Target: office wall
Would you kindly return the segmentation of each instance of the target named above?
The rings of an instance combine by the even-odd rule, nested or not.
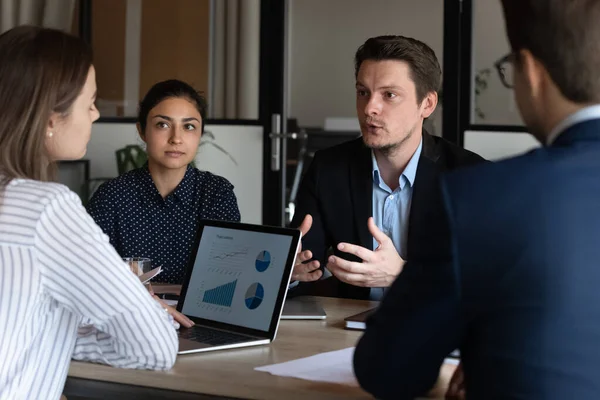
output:
[[[441,63],[443,56],[443,0],[374,0],[369,2],[361,0],[291,0],[290,16],[291,32],[291,54],[290,58],[291,78],[290,115],[297,118],[302,126],[323,126],[326,117],[355,117],[355,106],[353,56],[358,46],[368,37],[384,34],[400,34],[417,38],[433,47]],[[473,116],[472,123],[498,125],[523,125],[514,100],[512,91],[502,86],[493,63],[509,51],[500,2],[495,0],[476,0],[473,7],[473,83],[477,72],[488,69],[489,75],[485,77],[487,85],[478,97],[472,96],[474,109],[476,104],[483,113],[482,117]],[[441,112],[437,112],[432,121],[438,134],[441,127]]]
[[[510,47],[505,33],[504,20],[502,16],[502,9],[500,1],[492,0],[478,0],[473,2],[473,64],[474,74],[488,69],[490,74],[486,77],[487,87],[483,88],[480,95],[473,99],[483,114],[482,116],[473,115],[472,122],[479,124],[504,125],[523,125],[514,99],[513,91],[504,87],[494,66],[497,60],[509,53]]]
[[[230,157],[209,144],[201,146],[196,159],[196,164],[199,169],[208,171],[226,178],[234,185],[234,189],[243,222],[261,224],[262,222],[263,184],[263,126],[207,125],[206,130],[212,132],[216,138],[216,143],[229,153]]]
[[[125,76],[125,38],[126,2],[119,0],[105,0],[101,2],[96,1],[92,2],[92,46],[94,53],[94,63],[96,71],[98,107],[102,114],[105,110],[112,115],[122,115],[123,111],[122,106],[124,98]]]
[[[141,42],[140,46],[141,60],[139,93],[140,99],[154,83],[167,79],[174,78],[183,80],[191,84],[198,90],[206,92],[208,88],[210,7],[209,0],[177,0],[173,1],[157,0],[143,0],[141,12]]]
[[[464,147],[469,150],[475,152],[490,161],[496,161],[506,158],[520,155],[541,146],[539,142],[530,134],[521,132],[502,132],[480,131],[466,131],[464,138]]]
[[[193,85],[198,91],[208,91],[210,0],[102,0],[92,2],[92,42],[98,87],[97,106],[103,116],[134,116],[139,100],[155,82],[172,78],[181,79]]]
[[[443,0],[374,0],[370,1],[358,0],[291,0],[290,10],[291,44],[290,116],[298,118],[299,123],[304,126],[323,126],[326,117],[356,117],[353,56],[357,49],[368,37],[387,34],[400,34],[420,39],[432,47],[441,63],[443,56]],[[441,129],[441,120],[436,115],[436,128]]]

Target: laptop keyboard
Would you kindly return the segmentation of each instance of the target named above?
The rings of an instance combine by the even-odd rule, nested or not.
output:
[[[227,332],[206,327],[196,325],[190,328],[179,330],[179,337],[181,338],[212,345],[221,345],[232,344],[250,341],[252,338],[248,336]]]

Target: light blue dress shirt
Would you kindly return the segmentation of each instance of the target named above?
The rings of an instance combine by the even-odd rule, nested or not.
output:
[[[402,258],[406,260],[408,228],[413,189],[419,160],[422,149],[422,138],[418,147],[399,178],[398,186],[393,192],[380,176],[378,164],[374,153],[372,151],[373,179],[372,208],[372,213],[375,223],[392,241],[396,249]],[[372,288],[370,296],[371,300],[380,300],[383,293],[383,288]],[[377,248],[378,242],[373,238],[373,249]]]

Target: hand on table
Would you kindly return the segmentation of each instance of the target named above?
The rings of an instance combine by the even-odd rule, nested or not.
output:
[[[329,256],[327,267],[339,280],[356,286],[371,287],[389,287],[401,272],[405,262],[398,253],[391,239],[382,232],[376,225],[373,218],[369,218],[368,223],[369,230],[375,239],[379,244],[377,248],[373,251],[360,246],[347,243],[339,243],[336,249],[354,255],[363,260],[363,262],[355,262],[346,260],[336,256]]]

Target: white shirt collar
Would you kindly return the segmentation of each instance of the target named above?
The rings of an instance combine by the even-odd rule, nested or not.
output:
[[[550,133],[547,138],[547,145],[551,145],[556,139],[560,134],[572,126],[582,122],[594,119],[600,119],[600,104],[590,106],[586,107],[570,115],[559,123]]]

